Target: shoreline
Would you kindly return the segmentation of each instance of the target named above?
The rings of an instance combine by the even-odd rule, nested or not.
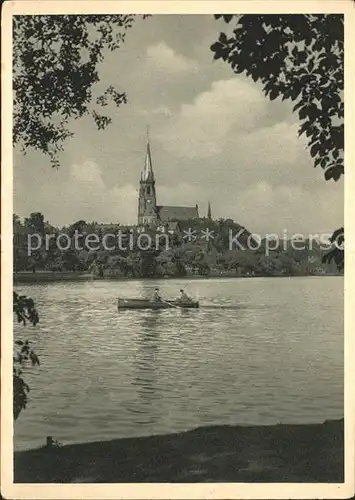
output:
[[[45,447],[14,452],[14,483],[91,483],[158,482],[186,483],[201,482],[315,482],[340,483],[344,481],[344,419],[326,421],[321,424],[281,424],[266,426],[208,426],[174,434],[118,439],[69,445],[49,449]]]
[[[332,273],[322,274],[288,275],[226,275],[210,276],[202,275],[180,276],[174,276],[138,277],[123,277],[111,276],[97,277],[90,275],[87,273],[78,273],[72,272],[64,273],[38,272],[34,273],[30,272],[26,273],[13,273],[13,285],[35,283],[39,284],[66,281],[71,281],[75,282],[82,281],[118,281],[122,282],[131,281],[138,281],[157,280],[161,281],[180,280],[191,280],[189,281],[200,280],[229,279],[276,278],[291,278],[314,277],[344,277],[343,274]]]

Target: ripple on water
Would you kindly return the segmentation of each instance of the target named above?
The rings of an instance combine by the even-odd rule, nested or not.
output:
[[[202,425],[219,424],[264,424],[282,422],[312,422],[341,417],[343,413],[343,283],[342,278],[323,278],[224,280],[164,281],[159,285],[165,297],[174,297],[182,285],[191,296],[200,297],[200,310],[116,311],[116,296],[138,297],[148,293],[157,282],[98,282],[23,286],[20,290],[36,299],[41,315],[41,323],[34,329],[23,329],[20,324],[15,326],[15,336],[30,335],[41,358],[41,367],[27,371],[32,388],[30,404],[15,425],[15,447],[24,448],[42,444],[46,435],[52,435],[62,442],[77,442],[180,431]]]

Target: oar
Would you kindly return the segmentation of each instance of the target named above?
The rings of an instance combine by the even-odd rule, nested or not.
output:
[[[178,306],[176,306],[162,299],[160,300],[165,303],[171,307],[178,308],[180,307]]]

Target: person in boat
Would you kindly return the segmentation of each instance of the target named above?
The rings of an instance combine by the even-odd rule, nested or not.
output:
[[[162,300],[162,299],[159,293],[159,288],[155,288],[154,292],[153,293],[152,300],[151,298],[152,302],[161,302]]]
[[[185,293],[183,289],[181,289],[180,292],[178,299],[179,302],[191,302],[191,298]]]

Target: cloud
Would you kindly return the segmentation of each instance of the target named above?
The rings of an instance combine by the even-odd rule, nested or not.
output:
[[[118,108],[110,102],[105,111],[114,120],[107,129],[98,131],[90,117],[74,120],[70,126],[74,136],[65,143],[65,151],[59,154],[61,166],[58,171],[51,169],[47,158],[35,152],[15,155],[14,179],[15,211],[24,216],[39,210],[54,224],[69,224],[80,218],[105,222],[136,222],[139,175],[143,167],[147,124],[149,125],[159,204],[198,205],[204,214],[210,198],[214,217],[231,217],[253,231],[278,231],[291,226],[298,231],[332,229],[342,224],[343,183],[325,183],[323,170],[314,168],[303,137],[298,139],[296,117],[292,112],[293,103],[279,100],[270,102],[263,94],[260,85],[241,75],[235,75],[229,65],[220,60],[212,62],[210,45],[216,38],[216,23],[211,16],[154,16],[136,26],[120,50],[107,53],[100,67],[100,91],[112,84],[128,94],[128,103]]]
[[[98,166],[94,162],[90,161],[86,161],[83,165],[76,164],[72,165],[70,175],[70,179],[76,187],[82,188],[85,187],[94,187],[96,192],[104,189],[104,184],[101,176],[101,172]]]
[[[183,181],[173,185],[157,185],[156,189],[157,191],[157,200],[158,204],[164,205],[168,205],[195,206],[200,198],[205,199],[205,192],[203,187],[199,184],[194,184]]]
[[[75,210],[76,218],[90,221],[94,220],[100,222],[117,222],[128,223],[136,220],[137,214],[137,198],[138,194],[135,186],[128,184],[118,186],[114,185],[109,187],[103,182],[101,167],[92,161],[88,160],[82,164],[76,164],[72,165],[64,196],[64,201],[66,198],[66,206]]]
[[[63,172],[57,182],[47,183],[46,189],[42,191],[39,198],[34,190],[25,197],[25,203],[22,202],[25,185],[16,183],[17,199],[14,210],[22,217],[26,217],[31,211],[39,211],[44,214],[45,220],[49,220],[53,224],[59,226],[71,224],[78,220],[95,221],[105,223],[135,223],[137,218],[138,198],[137,186],[127,184],[107,186],[103,180],[102,171],[98,164],[90,160],[71,165],[64,179]]]
[[[260,127],[260,124],[266,115],[267,101],[258,87],[238,78],[216,81],[212,83],[210,90],[200,93],[191,103],[182,105],[178,114],[172,118],[160,132],[157,139],[165,143],[169,151],[193,158],[202,158],[219,154],[223,149],[228,135],[231,131],[243,134]]]
[[[343,203],[338,189],[334,189],[333,185],[321,183],[316,190],[309,191],[299,186],[292,186],[288,185],[274,186],[267,182],[261,181],[247,187],[235,197],[233,204],[224,206],[224,210],[240,223],[246,225],[247,229],[262,235],[266,233],[277,233],[281,235],[286,231],[288,235],[302,231],[304,235],[331,232],[343,224]]]
[[[63,192],[59,198],[59,193],[55,196],[51,208],[55,209],[56,201],[60,201],[62,207],[57,216],[50,215],[50,220],[57,223],[69,220],[73,222],[80,219],[107,223],[111,223],[134,224],[137,220],[138,198],[138,179],[136,187],[130,184],[107,186],[103,180],[101,168],[94,161],[88,160],[81,164],[73,164]],[[185,182],[181,182],[173,185],[157,185],[157,204],[172,205],[194,206],[197,202],[197,197],[202,195],[198,185],[193,185]],[[70,217],[69,213],[75,213],[75,218]]]
[[[234,147],[239,149],[241,155],[246,164],[250,166],[261,166],[263,170],[262,175],[267,168],[269,173],[276,173],[276,166],[284,169],[292,165],[294,168],[302,155],[301,162],[310,163],[309,156],[305,149],[306,145],[306,141],[302,138],[298,137],[298,123],[281,122],[275,124],[245,133],[234,139],[230,137],[229,142],[234,143]],[[233,147],[230,143],[228,147]]]
[[[146,59],[147,63],[153,65],[157,71],[174,73],[195,72],[198,70],[198,66],[197,62],[177,53],[163,41],[147,46],[146,55]]]
[[[169,107],[165,106],[159,106],[159,107],[151,109],[141,109],[137,110],[137,114],[141,115],[142,116],[149,116],[147,117],[156,116],[163,116],[167,117],[172,116],[173,113]]]

